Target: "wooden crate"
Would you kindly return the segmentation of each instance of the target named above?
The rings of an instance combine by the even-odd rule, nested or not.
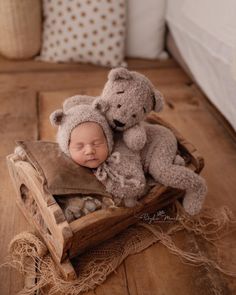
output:
[[[28,221],[33,224],[47,245],[50,252],[53,258],[64,277],[68,280],[74,279],[76,275],[75,271],[70,261],[70,259],[82,253],[89,248],[98,244],[112,237],[129,226],[139,221],[139,217],[144,213],[152,213],[168,205],[178,198],[184,195],[183,191],[163,186],[155,186],[146,196],[142,198],[137,206],[133,208],[114,208],[102,209],[94,212],[68,223],[60,207],[56,201],[53,195],[45,191],[43,184],[43,180],[39,175],[33,166],[29,162],[20,160],[14,153],[7,157],[8,168],[17,193],[17,203],[23,212]],[[204,163],[203,159],[192,145],[185,140],[176,130],[153,113],[148,118],[148,122],[155,124],[161,124],[171,129],[177,137],[178,141],[179,153],[185,158],[186,166],[198,173],[202,170]]]

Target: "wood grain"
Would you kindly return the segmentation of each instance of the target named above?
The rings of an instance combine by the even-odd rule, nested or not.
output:
[[[0,188],[1,224],[0,228],[1,244],[0,259],[1,263],[5,262],[6,260],[8,245],[11,239],[17,234],[25,230],[33,229],[28,223],[16,205],[15,198],[15,192],[11,182],[6,164],[6,156],[14,150],[15,140],[19,138],[32,139],[36,139],[37,131],[37,121],[35,100],[36,98],[33,91],[12,89],[10,92],[0,94],[1,107],[0,110],[0,132],[1,136],[0,155],[0,177],[1,181]],[[22,277],[14,270],[5,267],[0,269],[0,294],[15,294],[23,285]]]

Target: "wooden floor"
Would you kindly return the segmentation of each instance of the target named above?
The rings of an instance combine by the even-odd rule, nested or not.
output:
[[[0,58],[0,134],[1,138],[0,153],[0,191],[1,219],[0,234],[1,240],[0,263],[4,262],[7,254],[7,248],[10,241],[18,232],[32,229],[15,204],[15,194],[8,173],[5,160],[6,155],[12,153],[17,139],[54,139],[54,131],[50,125],[48,119],[50,112],[61,107],[61,102],[68,96],[76,93],[94,95],[99,95],[106,80],[108,69],[87,65],[57,65],[35,62],[10,62]],[[129,68],[139,71],[148,76],[158,89],[163,92],[166,98],[166,106],[161,116],[172,124],[191,142],[196,146],[205,159],[205,167],[203,174],[208,183],[209,189],[206,205],[216,208],[226,205],[236,214],[236,136],[196,86],[172,59],[160,62],[129,60]],[[157,243],[139,254],[128,257],[115,273],[110,276],[104,284],[88,294],[139,295],[165,295],[225,294],[236,294],[236,279],[224,276],[209,266],[194,267],[183,263],[180,259],[172,254],[163,246]],[[14,295],[21,289],[23,282],[22,277],[14,270],[7,268],[0,268],[0,295]],[[210,255],[208,248],[198,243],[195,237],[186,232],[182,232],[175,236],[175,241],[186,250],[195,249]],[[236,236],[234,232],[225,240],[227,244],[225,261],[228,266],[236,270]]]

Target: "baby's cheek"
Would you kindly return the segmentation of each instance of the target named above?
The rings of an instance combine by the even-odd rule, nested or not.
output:
[[[71,157],[73,161],[80,165],[83,164],[83,158],[80,153],[76,152],[71,152]]]
[[[100,161],[104,162],[107,158],[109,154],[108,149],[108,148],[109,147],[105,146],[101,148],[100,153]]]
[[[108,147],[106,145],[106,148],[104,152],[104,158],[106,159],[109,155]]]

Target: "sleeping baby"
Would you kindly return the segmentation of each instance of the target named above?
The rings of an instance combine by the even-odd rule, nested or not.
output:
[[[120,138],[114,138],[111,130],[104,116],[90,104],[93,98],[89,97],[81,96],[81,104],[70,106],[65,102],[62,110],[57,110],[50,115],[51,122],[54,126],[58,126],[57,141],[61,150],[77,164],[91,169],[98,180],[103,183],[107,192],[111,194],[116,205],[122,204],[126,207],[132,207],[136,205],[138,199],[145,194],[145,185],[146,183],[139,154],[130,150]],[[74,205],[72,210],[76,211]],[[77,95],[77,104],[79,100]],[[88,102],[86,105],[86,98]]]

